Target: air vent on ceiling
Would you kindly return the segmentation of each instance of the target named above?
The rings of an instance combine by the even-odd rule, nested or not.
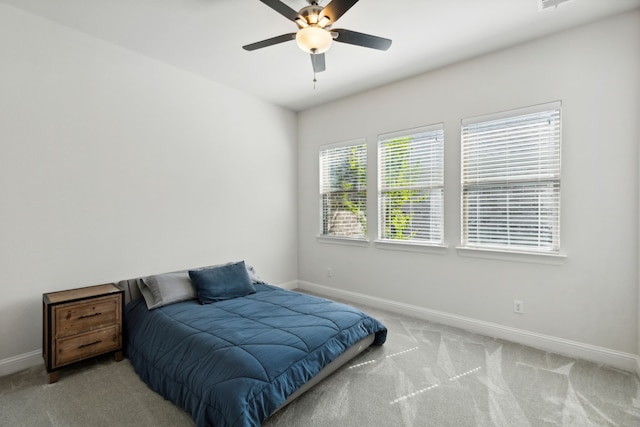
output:
[[[540,9],[543,10],[548,9],[553,7],[554,8],[563,3],[570,1],[571,0],[538,0]]]

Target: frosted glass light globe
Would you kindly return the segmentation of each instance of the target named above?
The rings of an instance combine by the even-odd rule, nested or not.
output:
[[[304,51],[310,53],[318,54],[326,52],[330,48],[333,38],[330,32],[322,28],[315,26],[309,26],[299,30],[296,34],[296,40],[299,47]]]

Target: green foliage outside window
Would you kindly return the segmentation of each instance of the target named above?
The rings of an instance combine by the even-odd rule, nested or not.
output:
[[[367,225],[365,211],[366,213],[366,178],[367,180],[366,161],[364,165],[362,159],[358,152],[362,150],[362,146],[356,146],[352,148],[340,180],[340,188],[345,191],[342,195],[342,200],[343,206],[357,218],[363,228],[363,234],[366,235]]]
[[[413,212],[411,207],[427,199],[428,193],[421,194],[419,189],[413,188],[416,174],[420,169],[420,162],[412,164],[410,155],[412,139],[408,137],[388,140],[383,142],[385,150],[384,169],[383,173],[384,179],[383,186],[384,192],[381,209],[383,209],[384,221],[383,225],[384,239],[399,240],[407,240],[416,237],[413,225]]]
[[[367,181],[366,158],[366,148],[364,144],[339,149],[338,156],[340,160],[331,166],[329,178],[331,191],[325,194],[324,204],[326,214],[325,221],[325,233],[331,234],[332,222],[335,215],[345,211],[350,213],[358,225],[357,228],[342,228],[341,232],[352,237],[364,237],[366,233],[366,187]],[[338,221],[332,225],[340,228],[346,226]]]

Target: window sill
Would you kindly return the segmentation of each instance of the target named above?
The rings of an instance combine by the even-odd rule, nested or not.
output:
[[[337,236],[327,236],[321,235],[317,237],[317,241],[321,243],[333,244],[337,244],[350,246],[367,247],[369,246],[369,239],[353,238]]]
[[[560,254],[550,253],[528,252],[509,251],[496,249],[465,247],[460,246],[455,248],[459,255],[466,257],[492,259],[497,260],[521,262],[541,264],[552,265],[563,265],[567,257],[566,254],[558,253]]]
[[[437,254],[446,254],[448,250],[448,246],[446,245],[428,244],[416,242],[406,242],[383,240],[376,240],[375,243],[376,248],[387,250],[394,250],[412,252],[417,252]]]

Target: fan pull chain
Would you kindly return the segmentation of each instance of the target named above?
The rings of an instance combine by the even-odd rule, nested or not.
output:
[[[316,50],[315,48],[311,50],[313,62],[313,86],[314,92],[316,89],[316,81],[317,83],[316,74],[316,54],[317,48]]]

